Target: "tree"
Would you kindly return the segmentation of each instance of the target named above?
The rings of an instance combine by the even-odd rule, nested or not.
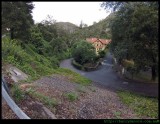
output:
[[[84,24],[83,27],[88,27],[88,25],[86,24]]]
[[[94,21],[93,24],[94,25],[98,23]]]
[[[50,15],[47,15],[46,19],[41,22],[42,24],[47,25],[51,25],[56,23],[56,20],[52,18],[54,17]]]
[[[116,53],[118,57],[119,56],[120,56],[120,60],[126,59],[133,59],[139,69],[139,70],[144,68],[146,66],[150,66],[152,69],[152,80],[155,80],[157,75],[156,74],[156,68],[158,64],[158,2],[123,2],[109,3],[107,2],[102,4],[106,6],[105,8],[109,7],[113,7],[116,11],[116,15],[114,21],[112,21],[111,27],[112,39],[111,48],[115,55]]]
[[[48,42],[49,42],[54,38],[56,38],[58,34],[57,35],[57,30],[55,26],[51,24],[51,25],[44,24],[40,23],[37,24],[39,29],[42,34],[43,38]]]
[[[87,63],[91,63],[95,61],[96,57],[95,48],[92,46],[93,45],[85,41],[80,41],[76,43],[75,43],[73,47],[73,57],[75,60],[77,62],[83,65],[83,64]]]
[[[64,51],[66,51],[68,47],[66,43],[65,42],[64,38],[58,37],[60,38],[53,38],[50,43],[50,44],[52,47],[52,52],[56,54],[61,53]]]
[[[84,24],[82,20],[81,20],[79,28],[82,29],[84,26]]]
[[[37,49],[37,53],[42,54],[43,54],[43,47],[44,49],[43,44],[44,40],[42,34],[39,29],[37,25],[33,26],[30,30],[31,34],[30,43],[32,43],[32,45],[35,45],[33,46]]]
[[[28,41],[30,35],[29,30],[30,28],[33,24],[34,23],[32,17],[31,12],[32,14],[32,10],[34,7],[32,3],[33,2],[2,2],[2,30],[4,31],[8,28],[10,29],[11,39],[19,39],[24,41]]]

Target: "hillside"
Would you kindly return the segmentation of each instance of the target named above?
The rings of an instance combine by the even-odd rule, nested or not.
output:
[[[81,36],[81,39],[83,36],[83,40],[84,39],[88,37],[92,37],[107,38],[107,39],[111,38],[111,34],[110,29],[109,27],[111,22],[114,17],[114,14],[113,13],[111,14],[104,19],[100,21],[99,22],[92,25],[88,27],[85,27],[80,30],[79,30],[78,34],[82,35]]]
[[[86,39],[88,37],[92,37],[107,38],[111,38],[111,34],[110,29],[109,27],[111,22],[114,17],[114,13],[111,13],[111,14],[104,19],[103,19],[100,21],[99,22],[87,27],[84,27],[81,29],[77,26],[69,22],[58,22],[53,25],[56,27],[57,31],[60,31],[69,34],[67,33],[71,34],[70,39],[70,40],[74,42],[75,41],[78,39]]]
[[[69,22],[58,22],[53,25],[55,25],[57,29],[62,29],[67,32],[72,33],[80,29],[79,28],[79,27]]]

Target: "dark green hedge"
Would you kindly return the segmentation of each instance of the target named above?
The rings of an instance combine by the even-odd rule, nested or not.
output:
[[[73,59],[72,61],[72,65],[78,69],[80,70],[84,70],[83,66],[78,63]]]
[[[72,61],[72,65],[78,69],[80,70],[89,71],[93,71],[97,69],[100,64],[100,63],[99,61],[95,67],[93,67],[83,66],[78,63],[73,59]]]

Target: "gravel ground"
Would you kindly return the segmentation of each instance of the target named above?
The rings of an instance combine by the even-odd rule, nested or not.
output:
[[[2,107],[1,105],[2,109],[2,119],[18,119],[18,117],[16,115],[10,108],[7,104],[4,98],[2,98]]]
[[[44,106],[44,105],[36,101],[30,97],[28,96],[24,96],[26,97],[22,100],[18,102],[16,102],[19,107],[20,107],[22,111],[32,119],[51,119],[43,108]],[[17,115],[13,112],[7,104],[5,100],[3,98],[2,100],[2,119],[19,119]]]
[[[75,83],[70,82],[68,78],[64,76],[55,75],[53,76],[44,77],[36,81],[35,83],[42,87],[42,86],[48,88],[54,88],[60,90],[58,91],[69,92],[74,92],[76,87],[77,87],[80,85]]]
[[[36,82],[37,88],[36,86],[37,91],[51,97],[56,98],[59,104],[55,107],[56,111],[53,112],[58,119],[118,119],[116,118],[125,119],[136,119],[138,118],[131,109],[130,109],[122,103],[116,93],[94,85],[88,86],[83,87],[83,90],[79,90],[81,86],[78,84],[72,83],[63,76],[58,75],[54,75],[51,77],[45,77],[38,80]],[[63,95],[67,93],[65,92],[73,92],[77,94],[78,94],[78,100],[72,101],[70,101]]]
[[[43,108],[43,104],[38,104],[38,102],[31,98],[32,97],[26,96],[25,99],[24,99],[17,103],[17,104],[22,110],[22,111],[32,119],[52,119],[49,117],[48,116],[42,108]]]
[[[132,110],[122,103],[117,95],[117,93],[111,90],[109,90],[101,86],[100,86],[93,82],[90,86],[82,86],[78,84],[74,83],[71,82],[67,77],[59,75],[51,75],[53,76],[43,77],[33,83],[34,87],[33,88],[38,92],[51,98],[55,98],[58,103],[53,109],[50,109],[57,119],[138,119],[138,118],[134,113]],[[45,112],[42,108],[44,106],[41,104],[37,104],[37,100],[36,102],[32,97],[26,96],[22,101],[18,102],[18,105],[30,118],[35,119],[50,119],[50,118]],[[6,104],[4,100],[2,100],[2,118],[5,119],[18,119],[14,113],[12,111]],[[70,101],[65,95],[71,92],[78,95],[78,99],[74,101]],[[28,86],[24,84],[23,84],[23,86]],[[146,119],[145,117],[142,119]]]

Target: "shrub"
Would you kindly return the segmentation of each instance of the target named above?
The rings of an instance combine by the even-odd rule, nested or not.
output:
[[[126,68],[135,66],[134,65],[134,61],[132,60],[128,60],[124,59],[122,62],[122,65]]]
[[[55,98],[51,98],[42,94],[43,93],[36,92],[35,90],[31,89],[30,88],[27,92],[29,95],[37,99],[42,102],[46,105],[50,107],[55,107],[58,103]]]
[[[58,59],[57,60],[56,56],[51,56],[53,57],[48,57],[48,58],[51,62],[52,67],[56,68],[59,67],[59,63],[60,63]]]
[[[73,53],[72,51],[73,57],[75,60],[77,62],[83,65],[85,63],[90,62],[94,62],[96,58],[95,48],[91,45],[93,44],[91,44],[86,41],[80,41],[76,43],[75,43],[73,47]]]
[[[72,61],[72,65],[73,65],[78,69],[82,70],[83,68],[83,66],[78,63],[73,59]]]
[[[100,51],[99,54],[100,58],[104,58],[106,54],[106,52],[104,51]]]
[[[78,95],[75,93],[71,92],[64,95],[71,101],[74,101],[78,99]]]
[[[80,85],[81,86],[78,86],[77,90],[82,93],[85,93],[86,91],[84,86]]]
[[[24,98],[24,94],[18,86],[19,85],[13,85],[12,89],[12,93],[16,101],[19,101],[23,99]]]
[[[133,75],[139,72],[139,71],[135,64],[133,60],[126,60],[126,59],[122,61],[122,65],[127,69],[127,71],[131,73],[132,77],[133,80]]]

